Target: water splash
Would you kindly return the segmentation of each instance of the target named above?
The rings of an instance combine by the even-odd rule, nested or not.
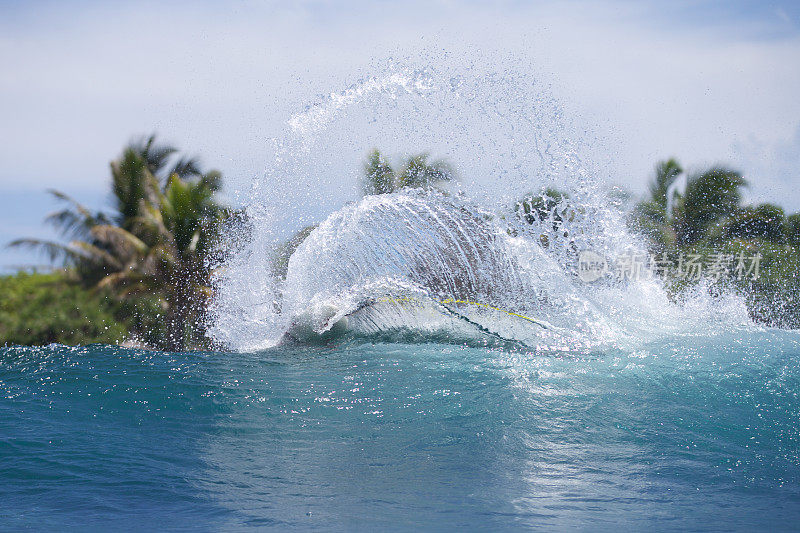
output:
[[[413,94],[422,95],[429,91],[432,87],[431,79],[421,70],[414,71],[407,69],[388,73],[380,77],[372,77],[362,81],[341,92],[330,94],[327,99],[312,106],[300,113],[293,114],[287,122],[293,132],[303,136],[312,135],[322,130],[328,125],[347,107],[364,99],[368,96],[376,93],[389,98],[397,98],[402,94]]]
[[[698,326],[748,324],[745,308],[736,298],[711,301],[703,292],[680,304],[672,303],[657,280],[643,279],[586,285],[575,276],[577,250],[592,249],[610,258],[630,251],[645,252],[643,244],[627,230],[623,213],[609,204],[603,171],[587,163],[593,142],[563,112],[537,79],[514,72],[453,71],[455,67],[422,70],[390,65],[384,72],[331,95],[288,119],[285,137],[274,141],[275,160],[263,177],[254,181],[247,210],[247,239],[230,239],[240,243],[217,277],[219,296],[212,309],[212,335],[233,349],[258,349],[292,338],[298,340],[325,339],[341,333],[421,339],[443,336],[457,342],[509,343],[532,350],[581,351],[647,342],[660,335],[687,332]],[[357,200],[360,163],[365,153],[375,145],[407,152],[429,147],[456,164],[461,181],[447,193],[409,190]],[[555,228],[549,220],[523,224],[512,208],[521,195],[550,185],[570,193],[570,216]],[[290,258],[285,279],[275,275],[275,248],[298,228],[319,223]]]

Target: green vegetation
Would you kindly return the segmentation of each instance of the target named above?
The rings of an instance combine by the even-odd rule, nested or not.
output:
[[[530,224],[546,220],[552,223],[555,229],[563,223],[568,214],[565,200],[569,199],[569,195],[552,187],[544,189],[540,194],[535,194],[531,193],[526,196],[514,206],[515,212],[519,218]]]
[[[241,214],[222,207],[215,196],[223,181],[218,171],[203,171],[196,159],[179,157],[176,148],[157,143],[154,135],[125,147],[119,158],[110,163],[112,200],[110,211],[93,212],[67,194],[54,190],[49,192],[65,206],[45,219],[67,242],[19,238],[10,246],[33,248],[46,254],[51,261],[61,261],[67,271],[59,274],[20,274],[3,278],[1,343],[13,344],[117,342],[131,338],[161,349],[180,350],[190,347],[209,347],[203,317],[211,296],[211,256],[225,221],[235,221]],[[376,149],[368,158],[363,186],[365,194],[389,193],[407,187],[439,187],[454,177],[451,168],[441,160],[430,162],[426,152],[409,157],[398,171],[393,169]],[[316,226],[306,227],[281,247],[274,262],[276,274],[285,278],[289,257]]]
[[[715,167],[687,176],[677,160],[671,159],[657,163],[646,198],[636,204],[629,218],[631,228],[645,237],[651,255],[661,263],[676,266],[690,259],[700,262],[699,276],[688,276],[676,268],[659,270],[672,297],[678,300],[685,291],[703,281],[708,282],[710,291],[732,290],[744,296],[752,318],[760,322],[781,327],[800,328],[800,213],[786,216],[781,208],[772,204],[744,205],[742,191],[748,184],[737,171],[722,167]],[[561,240],[563,245],[571,245],[566,223],[581,210],[571,207],[568,195],[553,188],[547,188],[538,194],[528,194],[513,207],[519,221],[536,226],[541,231],[540,240],[546,248],[554,238]],[[736,269],[742,265],[751,270],[754,257],[758,257],[758,274]],[[715,261],[725,266],[712,265]]]
[[[196,159],[179,158],[171,165],[178,151],[173,147],[157,144],[153,136],[125,148],[120,158],[111,163],[112,213],[93,212],[62,192],[49,191],[65,205],[64,209],[49,216],[46,220],[70,243],[25,239],[12,242],[11,246],[28,247],[43,251],[53,260],[62,259],[77,284],[89,290],[104,290],[120,301],[136,306],[143,301],[157,298],[160,304],[157,317],[162,325],[155,330],[165,332],[159,339],[148,339],[160,348],[175,350],[206,345],[203,315],[211,293],[209,257],[228,211],[215,200],[223,178],[218,171],[202,172]],[[139,331],[132,322],[134,336],[152,337],[152,332]]]
[[[115,342],[129,340],[168,350],[209,347],[203,317],[211,295],[211,258],[224,224],[247,224],[244,214],[226,209],[216,198],[223,179],[219,171],[203,171],[196,159],[180,157],[175,148],[157,143],[153,136],[130,144],[110,166],[112,201],[108,211],[93,212],[63,192],[49,192],[65,206],[45,220],[61,234],[65,242],[19,239],[10,245],[33,248],[64,264],[64,271],[0,277],[0,344],[21,344]],[[629,218],[631,227],[646,237],[651,253],[675,263],[688,256],[733,258],[760,255],[759,279],[737,277],[728,269],[711,279],[710,290],[731,288],[745,295],[752,316],[759,321],[784,327],[800,328],[800,213],[787,216],[781,208],[771,204],[743,205],[742,190],[748,184],[738,172],[718,166],[689,176],[674,158],[657,164],[646,198],[634,206]],[[396,170],[378,150],[373,150],[364,164],[362,190],[365,195],[393,193],[404,188],[442,188],[455,177],[451,165],[422,153],[407,158]],[[570,244],[569,221],[583,212],[572,205],[568,194],[549,187],[538,194],[528,194],[513,207],[517,218],[524,223],[537,226],[543,246]],[[276,251],[275,274],[284,278],[293,252],[317,226],[305,227]],[[676,299],[695,282],[666,272],[666,286]]]
[[[119,300],[107,290],[88,290],[77,283],[65,271],[47,274],[25,273],[0,278],[0,346],[11,344],[44,344],[56,342],[69,345],[86,344],[95,342],[114,343],[131,339],[130,332],[138,329],[159,327],[149,318],[157,311],[154,300],[141,300],[135,303]]]
[[[752,318],[765,323],[785,327],[800,328],[800,284],[797,279],[800,266],[799,214],[786,217],[780,207],[770,204],[742,205],[742,189],[748,185],[739,173],[731,169],[716,167],[688,176],[683,176],[683,170],[674,159],[658,163],[651,185],[649,197],[637,205],[632,215],[632,226],[647,236],[652,253],[664,255],[675,263],[681,257],[698,256],[705,259],[719,257],[734,261],[743,256],[760,258],[759,276],[742,276],[732,268],[710,279],[714,286],[732,288],[745,296]],[[668,285],[677,295],[693,282],[668,276]],[[669,185],[684,177],[686,181],[685,191],[671,190]]]
[[[654,178],[649,187],[650,197],[636,206],[635,226],[643,231],[661,251],[671,251],[709,239],[720,226],[734,224],[743,217],[746,210],[741,205],[742,198],[741,189],[747,185],[745,180],[738,172],[720,167],[715,167],[701,173],[690,176],[686,179],[686,187],[684,193],[672,192],[672,199],[668,198],[669,186],[681,177],[684,171],[675,160],[671,159],[657,164]],[[672,207],[670,213],[667,207]]]
[[[439,188],[454,178],[454,171],[448,163],[441,159],[429,162],[429,154],[425,152],[408,157],[402,166],[400,170],[393,169],[386,159],[376,148],[370,153],[364,166],[362,189],[365,195],[382,194],[394,192],[406,187],[415,188]]]
[[[429,161],[430,156],[426,151],[406,158],[399,170],[395,170],[379,150],[374,149],[368,155],[363,167],[361,188],[364,195],[387,194],[399,191],[405,188],[432,189],[443,189],[445,184],[455,179],[455,172],[447,162],[441,159]],[[288,240],[279,246],[273,261],[273,272],[277,277],[285,279],[288,269],[289,260],[292,254],[317,226],[316,223],[302,228]]]

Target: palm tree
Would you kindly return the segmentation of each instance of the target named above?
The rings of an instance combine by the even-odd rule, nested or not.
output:
[[[764,203],[756,206],[748,206],[740,209],[732,217],[726,229],[726,237],[746,239],[761,239],[777,243],[783,243],[786,237],[790,237],[791,235],[783,209],[775,205]]]
[[[429,161],[429,154],[425,152],[408,157],[399,172],[393,169],[386,159],[376,148],[368,156],[364,168],[362,188],[365,195],[382,194],[394,192],[407,187],[423,189],[441,187],[444,183],[452,180],[455,175],[451,166],[444,160]]]
[[[691,176],[688,180],[685,194],[677,202],[673,225],[676,235],[678,244],[682,246],[695,243],[702,239],[714,225],[720,224],[727,217],[733,216],[739,209],[742,198],[741,188],[745,187],[747,183],[740,173],[723,167],[714,167],[702,173]]]
[[[414,188],[427,188],[438,187],[447,182],[451,181],[454,176],[454,171],[446,161],[440,159],[429,162],[429,155],[426,151],[408,158],[397,178],[398,187],[401,188],[409,187]]]
[[[368,156],[364,166],[362,188],[365,195],[384,194],[392,192],[396,189],[396,178],[394,170],[381,153],[375,148]]]
[[[101,283],[113,286],[129,294],[148,292],[162,295],[165,301],[168,338],[167,347],[171,349],[183,349],[187,340],[197,342],[204,334],[203,314],[211,295],[210,283],[211,269],[209,258],[217,241],[222,223],[228,212],[215,200],[216,184],[204,178],[195,181],[184,180],[173,174],[169,179],[163,192],[157,193],[157,203],[145,203],[141,213],[134,221],[134,232],[124,238],[138,254],[138,260],[132,268],[124,269],[105,278]]]
[[[683,167],[672,157],[671,159],[657,163],[655,169],[655,174],[654,179],[649,186],[651,201],[666,211],[669,201],[667,197],[670,187],[683,172]]]
[[[648,186],[649,194],[649,199],[638,203],[632,212],[632,220],[637,229],[648,237],[652,247],[662,252],[675,245],[676,237],[667,211],[670,203],[667,196],[670,187],[683,172],[682,166],[674,159],[670,159],[656,164],[653,179]]]
[[[634,226],[648,237],[654,248],[661,252],[693,244],[711,235],[715,229],[727,223],[739,211],[742,198],[741,189],[746,186],[746,182],[739,172],[723,167],[715,167],[687,178],[686,189],[682,194],[676,191],[674,199],[668,198],[672,195],[671,187],[684,171],[676,160],[671,159],[657,164],[653,180],[649,186],[650,195],[648,199],[639,203],[634,211]],[[669,213],[668,206],[672,202],[672,209]]]
[[[148,137],[133,141],[128,148],[142,158],[151,174],[158,178],[160,183],[164,183],[169,176],[176,174],[182,178],[198,177],[203,174],[198,160],[194,157],[180,156],[175,159],[178,154],[177,148],[165,144],[157,143],[155,133]]]
[[[395,170],[379,150],[373,149],[368,155],[363,166],[362,185],[362,192],[365,196],[391,193],[407,188],[429,189],[434,188],[439,188],[445,183],[454,179],[455,175],[454,171],[448,163],[441,159],[429,161],[429,154],[424,152],[408,157],[399,171]],[[290,257],[311,232],[316,228],[318,224],[312,224],[304,227],[298,231],[289,239],[279,245],[275,251],[272,262],[272,268],[275,275],[280,278],[285,278]]]
[[[62,192],[49,191],[67,206],[46,219],[69,243],[28,239],[16,240],[9,245],[35,248],[46,252],[52,260],[63,259],[66,266],[71,267],[86,285],[112,288],[123,298],[144,294],[159,295],[163,300],[168,336],[164,347],[181,350],[186,344],[187,331],[203,334],[201,316],[210,294],[210,269],[207,259],[217,239],[222,220],[228,212],[216,201],[215,195],[222,183],[219,171],[201,172],[195,159],[180,159],[171,168],[167,165],[176,152],[173,148],[157,144],[152,136],[145,141],[132,144],[125,148],[120,158],[111,163],[111,174],[114,214],[94,213]]]

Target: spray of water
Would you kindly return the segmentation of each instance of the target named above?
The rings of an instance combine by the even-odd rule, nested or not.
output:
[[[217,276],[218,297],[211,311],[212,335],[231,349],[259,349],[287,340],[313,341],[338,335],[498,343],[536,350],[569,351],[635,345],[661,335],[749,323],[743,304],[734,297],[711,300],[703,290],[679,304],[670,301],[658,280],[646,278],[585,284],[576,275],[576,256],[580,250],[593,250],[607,257],[645,251],[643,243],[627,230],[623,212],[610,204],[602,169],[591,165],[592,138],[567,118],[545,87],[534,78],[507,69],[501,74],[476,68],[416,69],[390,64],[380,71],[288,118],[286,135],[273,141],[274,164],[253,184],[246,210],[247,228],[231,229],[228,258]],[[366,152],[376,146],[406,155],[423,148],[448,159],[458,169],[459,182],[446,192],[410,190],[358,199],[360,165]],[[555,226],[552,220],[522,221],[514,210],[515,201],[548,185],[569,193],[569,214]],[[291,256],[285,277],[275,274],[276,247],[300,228],[319,223]]]

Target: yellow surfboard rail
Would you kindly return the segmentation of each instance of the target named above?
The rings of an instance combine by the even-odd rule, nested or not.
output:
[[[431,298],[432,301],[441,305],[446,308],[450,313],[454,312],[447,306],[450,304],[472,305],[496,311],[528,321],[546,329],[552,328],[552,326],[542,321],[511,311],[506,310],[498,307],[478,302],[466,300],[460,300],[452,298],[447,298],[443,300],[438,300]],[[418,298],[408,297],[395,298],[383,297],[375,301],[380,302],[403,303],[409,302],[414,303],[420,303],[424,300]]]

